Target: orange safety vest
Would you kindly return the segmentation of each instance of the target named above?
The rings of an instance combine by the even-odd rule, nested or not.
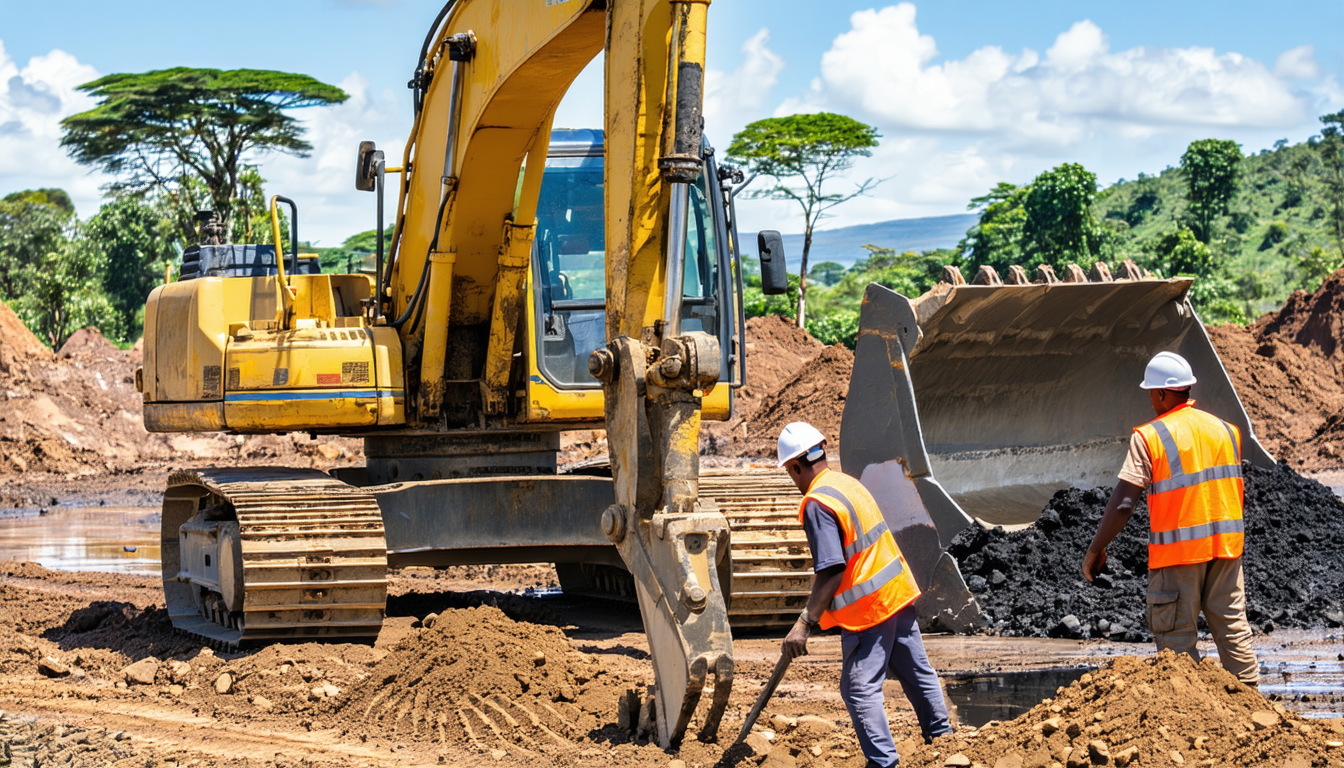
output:
[[[1193,407],[1195,401],[1188,401],[1136,429],[1145,440],[1152,465],[1152,479],[1148,489],[1150,520],[1149,569],[1241,557],[1243,550],[1243,486],[1240,451],[1240,434],[1236,427]]]
[[[921,592],[874,499],[859,481],[847,475],[827,469],[822,471],[813,481],[799,509],[799,521],[803,522],[807,500],[816,501],[836,517],[843,535],[843,550],[847,563],[840,586],[829,607],[818,620],[822,629],[838,626],[851,631],[860,631],[877,625],[914,601]]]

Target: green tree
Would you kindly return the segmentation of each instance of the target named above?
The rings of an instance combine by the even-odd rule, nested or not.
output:
[[[751,123],[734,136],[728,150],[728,161],[746,166],[753,172],[774,178],[776,183],[772,188],[748,193],[752,197],[795,201],[804,213],[804,236],[796,314],[797,327],[805,327],[808,263],[815,225],[836,206],[871,191],[880,181],[870,178],[846,193],[827,192],[826,184],[852,167],[857,158],[870,156],[880,137],[875,128],[849,117],[832,113],[816,113],[764,119]]]
[[[59,349],[75,330],[90,325],[97,327],[105,336],[121,338],[120,318],[102,291],[101,278],[104,265],[95,245],[76,229],[55,250],[43,255],[39,260],[24,267],[25,283],[23,293],[14,300],[15,309],[28,327],[53,349]]]
[[[1049,171],[1043,172],[1034,179],[1022,202],[1025,218],[1022,229],[1022,249],[1025,269],[1041,264],[1075,262],[1086,265],[1101,257],[1107,233],[1094,214],[1093,205],[1097,192],[1095,175],[1077,163],[1065,163]]]
[[[1330,222],[1332,232],[1342,256],[1344,256],[1344,110],[1335,113],[1324,115],[1320,119],[1324,126],[1322,130],[1322,139],[1317,146],[1325,170],[1324,181],[1329,194]]]
[[[1022,262],[1022,238],[1026,220],[1025,200],[1031,185],[1021,187],[1005,182],[1001,182],[987,194],[972,199],[967,210],[981,210],[980,220],[968,230],[966,236],[957,246],[958,259],[977,265],[989,265],[1000,271]]]
[[[149,292],[164,280],[165,266],[178,257],[177,230],[170,213],[162,206],[128,195],[121,195],[104,204],[100,211],[87,222],[83,232],[100,252],[103,265],[101,285],[109,304],[119,317],[120,341],[132,341],[139,336],[143,322],[143,307]]]
[[[1210,242],[1212,222],[1228,212],[1229,205],[1237,189],[1238,165],[1242,159],[1241,146],[1230,140],[1205,139],[1192,142],[1181,158],[1181,168],[1185,176],[1187,188],[1188,211],[1193,223],[1196,236],[1204,243]]]
[[[825,286],[831,286],[838,282],[846,271],[844,266],[838,262],[830,261],[825,261],[813,266],[808,275],[808,279]]]
[[[24,293],[30,266],[41,262],[47,255],[60,249],[66,241],[66,230],[75,216],[68,197],[62,190],[27,190],[7,195],[0,203],[0,300],[11,302]]]
[[[95,108],[63,119],[62,145],[78,163],[100,168],[118,178],[111,191],[139,193],[155,190],[164,192],[173,203],[184,240],[192,239],[191,223],[197,209],[209,207],[224,219],[225,231],[233,235],[239,189],[246,171],[245,154],[276,151],[304,157],[312,150],[301,125],[286,110],[341,103],[349,97],[344,91],[305,75],[263,70],[242,69],[226,71],[180,67],[137,74],[112,74],[79,87],[99,101]]]
[[[1199,277],[1206,277],[1213,274],[1215,265],[1213,253],[1207,245],[1197,239],[1191,230],[1183,228],[1177,231],[1165,233],[1149,244],[1148,250],[1151,255],[1148,266],[1159,275],[1166,277],[1188,276]]]

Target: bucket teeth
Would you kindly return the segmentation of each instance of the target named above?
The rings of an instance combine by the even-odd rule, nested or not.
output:
[[[1035,267],[1035,283],[1048,285],[1055,284],[1060,282],[1051,266],[1042,264]]]
[[[1129,280],[1134,281],[1141,280],[1145,278],[1144,272],[1130,259],[1126,259],[1120,264],[1116,278],[1118,280]]]
[[[971,283],[975,285],[998,286],[1003,284],[997,272],[992,266],[986,265],[982,265],[979,269],[975,277]]]
[[[1062,282],[1067,283],[1084,283],[1088,282],[1086,273],[1077,265],[1071,263],[1066,265],[1064,269],[1065,275]]]
[[[959,268],[954,265],[944,265],[942,272],[940,282],[956,286],[966,285],[966,282]]]
[[[1106,264],[1102,262],[1096,262],[1088,274],[1088,281],[1098,283],[1108,283],[1113,281],[1110,271]]]
[[[1011,285],[1027,285],[1031,282],[1028,278],[1025,269],[1019,265],[1012,265],[1009,269],[1007,279],[1007,283]]]

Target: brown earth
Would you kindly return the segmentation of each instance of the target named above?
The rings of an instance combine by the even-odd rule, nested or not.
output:
[[[1220,765],[1292,767],[1344,765],[1344,750],[1338,743],[1344,732],[1344,720],[1308,721],[1267,700],[1254,689],[1241,684],[1211,658],[1197,664],[1188,657],[1165,651],[1153,657],[1119,657],[1107,669],[1088,674],[1018,718],[938,738],[930,746],[912,742],[902,745],[902,766],[983,766],[1042,768],[1049,766],[1133,765],[1150,766]]]

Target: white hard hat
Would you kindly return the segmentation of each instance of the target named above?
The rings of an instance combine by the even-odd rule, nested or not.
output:
[[[805,422],[794,422],[785,426],[781,432],[778,441],[778,466],[783,467],[785,463],[800,456],[824,442],[826,438],[817,429]],[[815,458],[819,459],[824,456],[824,452]]]
[[[1146,390],[1161,389],[1176,389],[1185,388],[1197,382],[1189,363],[1178,354],[1164,351],[1157,354],[1149,361],[1141,387]]]

